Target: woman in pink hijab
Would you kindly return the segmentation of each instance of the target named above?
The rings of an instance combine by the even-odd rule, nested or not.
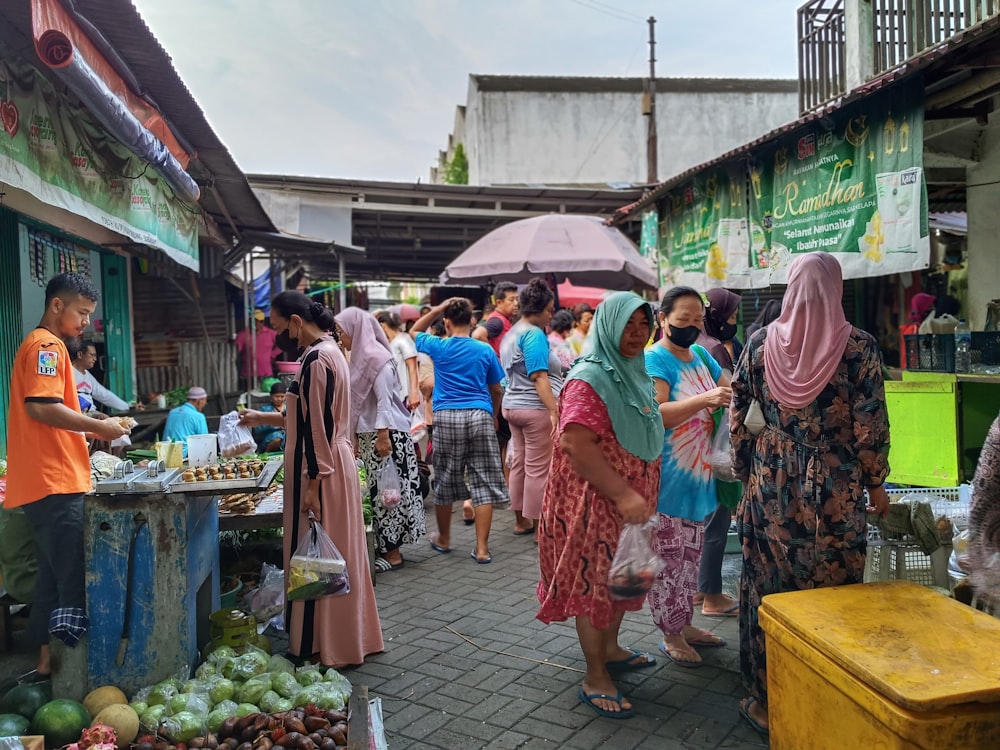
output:
[[[402,545],[415,543],[426,534],[425,519],[417,459],[410,432],[410,413],[403,403],[397,367],[386,335],[373,314],[356,307],[348,307],[335,316],[335,321],[342,345],[349,352],[351,416],[351,431],[356,436],[357,454],[364,463],[369,486],[372,493],[373,527],[377,552],[376,569],[381,573],[403,568]],[[398,487],[392,487],[394,474]]]
[[[884,395],[881,356],[874,337],[847,322],[841,305],[843,282],[839,262],[829,253],[815,252],[798,257],[790,268],[781,317],[752,335],[737,366],[732,384],[731,428],[735,470],[745,490],[736,515],[744,558],[740,589],[740,672],[751,697],[740,702],[740,713],[756,730],[767,733],[768,707],[764,634],[757,619],[761,599],[771,593],[863,582],[866,550],[866,504],[883,514],[889,509],[883,482],[888,474],[889,428]],[[766,425],[755,437],[743,423],[754,400],[760,405]]]

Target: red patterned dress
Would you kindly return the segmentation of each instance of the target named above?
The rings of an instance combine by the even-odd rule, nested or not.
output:
[[[540,580],[537,591],[540,607],[537,618],[546,623],[587,615],[595,628],[607,628],[617,612],[641,610],[645,597],[622,601],[610,598],[607,583],[611,564],[622,528],[622,521],[613,501],[601,495],[574,472],[568,455],[561,449],[557,435],[544,499],[538,534]],[[647,463],[622,448],[616,439],[605,404],[589,384],[581,380],[571,380],[563,390],[560,399],[560,435],[571,422],[583,426],[597,434],[605,460],[638,494],[647,499],[650,515],[655,512],[660,476],[660,459]]]

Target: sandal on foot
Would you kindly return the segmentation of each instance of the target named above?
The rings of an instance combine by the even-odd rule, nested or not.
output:
[[[581,688],[578,692],[578,697],[581,702],[588,706],[600,716],[613,719],[626,719],[634,717],[634,713],[631,708],[626,709],[621,706],[623,697],[620,691],[615,695],[611,695],[600,693],[587,693]],[[605,700],[618,703],[621,710],[617,711],[612,711],[602,708],[594,703],[595,700]]]
[[[481,565],[490,564],[492,561],[492,557],[488,555],[486,558],[479,558],[474,551],[469,555],[475,562]]]
[[[438,545],[437,542],[438,536],[430,536],[429,539],[430,545],[434,551],[440,554],[448,554],[452,551],[450,547],[448,548]]]
[[[693,660],[681,658],[679,650],[670,648],[664,643],[660,643],[658,648],[670,661],[679,666],[687,668],[697,668],[702,666],[703,662],[699,659]]]
[[[607,661],[605,665],[608,670],[627,671],[633,671],[647,668],[655,666],[656,662],[655,658],[648,654],[635,649],[629,648],[630,656],[619,660]]]
[[[756,698],[751,696],[739,702],[739,713],[748,723],[751,727],[759,733],[766,736],[769,735],[769,728],[753,718],[750,712],[750,708],[754,703],[758,702]]]
[[[720,637],[710,633],[706,633],[693,639],[686,639],[689,645],[696,648],[721,648],[726,646],[726,641]]]
[[[533,535],[535,532],[535,528],[519,530],[515,528],[513,534],[516,536],[520,536]]]
[[[702,605],[701,615],[709,617],[737,617],[739,613],[739,603],[737,602],[724,610],[718,611],[706,611]]]

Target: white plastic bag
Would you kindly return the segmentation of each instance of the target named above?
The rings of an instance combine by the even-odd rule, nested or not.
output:
[[[283,614],[285,597],[284,586],[284,572],[272,564],[264,563],[262,567],[259,587],[252,592],[249,603],[250,610],[259,623],[266,623]]]
[[[223,457],[236,457],[254,453],[256,446],[251,430],[245,426],[240,424],[238,412],[233,411],[221,416],[218,434],[219,449]]]
[[[287,593],[289,601],[318,599],[326,596],[343,595],[350,592],[349,578],[345,560],[320,524],[310,512],[309,524],[289,562]]]
[[[733,470],[731,438],[729,428],[729,410],[725,409],[714,437],[710,458],[710,465],[715,479],[719,481],[732,482],[738,480]]]
[[[389,454],[384,460],[377,477],[377,487],[381,504],[387,509],[398,507],[402,500],[401,482],[393,455]]]
[[[657,525],[656,515],[652,519],[644,524],[626,524],[620,536],[616,553],[612,561],[608,581],[609,593],[613,599],[631,599],[643,596],[651,589],[654,581],[665,566],[653,549],[651,536]]]

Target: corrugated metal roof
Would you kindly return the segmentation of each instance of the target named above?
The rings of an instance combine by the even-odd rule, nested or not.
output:
[[[745,156],[754,150],[806,125],[836,112],[844,106],[925,70],[933,64],[982,38],[989,40],[1000,33],[1000,16],[994,16],[980,24],[959,33],[901,65],[869,81],[838,98],[790,123],[779,127],[753,141],[685,171],[664,181],[637,201],[618,209],[609,220],[609,224],[616,224],[626,220],[633,214],[648,207],[674,187],[703,170],[721,163]]]
[[[251,189],[242,171],[209,124],[203,111],[174,68],[170,57],[157,40],[129,0],[60,0],[68,11],[80,14],[105,38],[134,76],[140,87],[137,93],[153,101],[180,140],[190,145],[198,154],[187,170],[205,188],[213,185],[219,194],[204,188],[199,203],[227,234],[232,232],[226,214],[227,210],[237,228],[273,232],[275,228]],[[26,42],[19,49],[19,53],[44,72],[45,66],[37,57],[32,44],[30,0],[15,0],[0,4],[0,22],[14,26]]]

